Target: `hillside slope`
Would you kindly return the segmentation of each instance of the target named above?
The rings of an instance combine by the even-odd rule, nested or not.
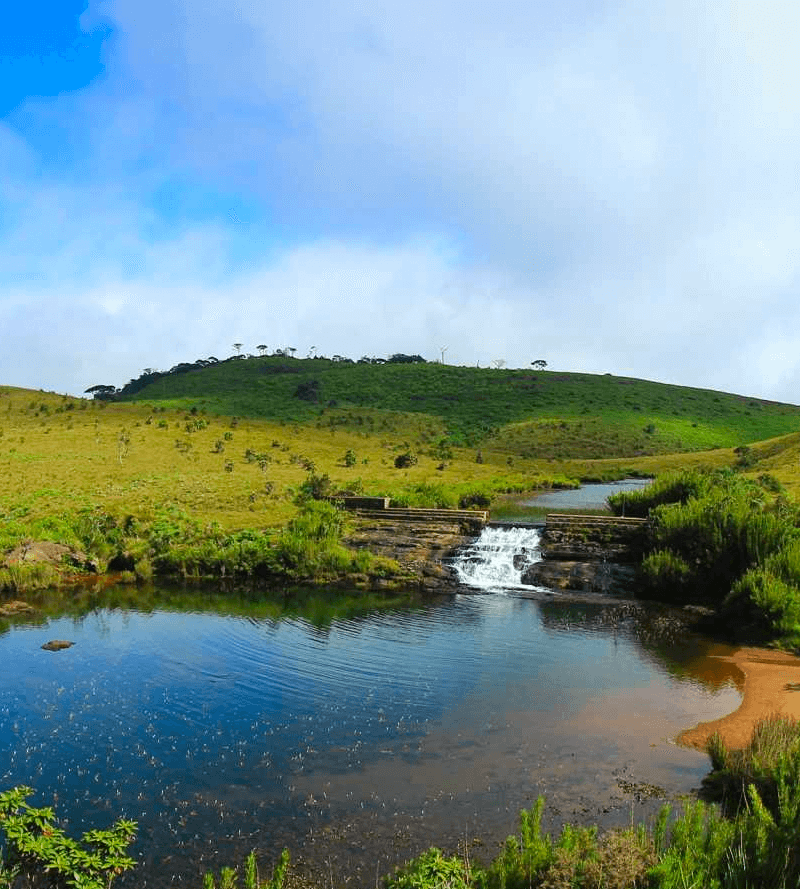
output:
[[[374,364],[274,356],[242,358],[208,364],[180,365],[177,372],[144,375],[123,388],[119,399],[201,409],[217,414],[401,433],[412,413],[430,440],[440,436],[451,446],[485,447],[512,455],[541,459],[628,457],[742,446],[800,429],[800,407],[730,394],[616,376],[524,370],[499,370],[449,366],[436,363]]]

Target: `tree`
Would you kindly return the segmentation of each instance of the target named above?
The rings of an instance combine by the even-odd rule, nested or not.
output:
[[[95,400],[110,400],[117,392],[116,386],[108,385],[98,384],[86,389],[84,393],[92,394]]]
[[[506,363],[506,359],[493,359],[492,362],[496,369],[502,369]]]
[[[241,349],[243,344],[241,343],[234,343],[232,348],[236,349],[238,355],[241,351]]]
[[[260,354],[262,356],[267,352],[268,346],[264,344],[257,345],[257,350]]]
[[[532,362],[531,363],[534,369],[539,370],[544,370],[547,366],[547,361],[539,359]]]

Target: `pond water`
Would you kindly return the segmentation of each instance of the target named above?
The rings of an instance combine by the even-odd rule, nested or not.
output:
[[[699,785],[709,766],[705,754],[676,747],[671,740],[680,730],[738,707],[737,676],[714,656],[725,650],[684,630],[676,613],[660,606],[605,599],[574,599],[514,583],[514,551],[536,549],[535,537],[512,546],[492,545],[513,567],[491,582],[472,574],[477,587],[415,607],[342,618],[273,617],[190,611],[96,608],[78,617],[53,617],[42,624],[16,623],[0,635],[0,789],[23,783],[35,787],[35,804],[54,804],[72,832],[105,825],[120,815],[140,822],[133,853],[140,866],[119,885],[197,884],[202,869],[237,863],[254,847],[268,863],[287,845],[297,860],[356,886],[368,883],[433,843],[454,849],[458,842],[482,836],[486,858],[516,826],[517,812],[545,792],[549,826],[577,819],[620,825]],[[649,802],[630,789],[643,784],[665,788],[661,799]],[[72,640],[74,647],[54,653],[39,648],[50,639]]]

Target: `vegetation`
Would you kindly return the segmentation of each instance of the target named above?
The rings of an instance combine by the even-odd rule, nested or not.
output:
[[[22,786],[0,793],[0,834],[4,839],[5,855],[0,860],[0,887],[13,887],[18,878],[24,879],[29,886],[44,885],[77,889],[109,889],[115,877],[134,866],[135,862],[127,854],[127,848],[135,838],[136,822],[120,819],[108,830],[90,830],[79,840],[72,839],[56,824],[53,808],[33,808],[26,800],[33,792],[31,788]]]
[[[751,744],[743,752],[728,751],[716,735],[709,747],[715,769],[708,786],[724,803],[722,812],[701,800],[688,804],[676,818],[665,805],[651,829],[635,827],[598,834],[597,828],[565,826],[557,838],[542,834],[541,823],[544,801],[540,796],[532,810],[521,812],[518,835],[509,837],[500,855],[485,867],[470,860],[468,856],[447,856],[433,847],[384,880],[385,889],[437,889],[444,886],[460,889],[560,889],[738,889],[790,889],[800,883],[800,727],[795,721],[773,718],[758,725]]]
[[[611,501],[615,512],[652,518],[652,545],[642,567],[651,596],[693,603],[702,594],[734,629],[800,648],[800,511],[789,496],[800,489],[800,407],[625,378],[548,372],[542,360],[531,370],[456,368],[400,353],[385,360],[297,359],[283,349],[279,354],[196,361],[162,373],[149,370],[119,391],[109,385],[91,386],[92,401],[10,388],[0,389],[0,591],[26,591],[41,604],[40,620],[56,581],[111,569],[142,585],[135,592],[137,607],[170,607],[163,597],[201,595],[187,590],[156,593],[147,582],[154,575],[277,585],[326,584],[346,574],[397,575],[398,566],[343,547],[345,517],[323,498],[345,491],[390,497],[395,505],[485,507],[502,494],[635,475],[661,475],[649,488]],[[519,834],[509,839],[497,859],[485,865],[432,848],[384,881],[387,889],[557,887],[788,887],[800,884],[800,729],[777,718],[760,725],[746,751],[729,751],[714,737],[709,748],[715,770],[708,785],[723,811],[698,801],[676,816],[664,809],[654,825],[601,834],[594,828],[565,827],[556,839],[541,833],[542,800],[520,817]],[[29,807],[27,787],[0,794],[0,885],[107,886],[134,862],[125,854],[136,827],[126,820],[73,841],[54,823],[52,810]],[[218,607],[272,613],[295,608],[323,624],[337,608],[358,608],[344,597],[334,605],[322,595],[249,596],[228,591],[217,596]],[[270,881],[260,881],[253,855],[240,875],[230,867],[204,878],[205,889],[282,889],[290,862],[284,856]],[[63,563],[11,561],[7,555],[26,540],[64,545]],[[73,608],[127,600],[124,588],[95,585],[75,591]]]
[[[775,640],[788,647],[800,648],[800,506],[787,498],[781,485],[769,473],[752,478],[728,470],[705,473],[692,470],[664,475],[644,490],[609,498],[614,512],[651,517],[651,547],[642,564],[646,592],[659,599],[683,602],[703,600],[717,607],[729,631],[761,640]]]
[[[412,414],[427,421],[430,432],[444,437],[456,447],[479,445],[520,457],[546,459],[619,457],[738,447],[797,430],[800,408],[707,390],[673,386],[629,378],[536,370],[498,370],[451,366],[438,363],[364,360],[295,359],[283,354],[180,365],[165,373],[149,372],[130,382],[114,397],[186,408],[194,406],[210,413],[256,417],[360,430],[367,428],[401,431],[393,416]]]

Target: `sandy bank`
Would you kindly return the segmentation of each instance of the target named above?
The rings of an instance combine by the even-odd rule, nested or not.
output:
[[[712,733],[719,732],[728,748],[742,748],[749,742],[755,725],[762,719],[775,713],[800,719],[800,657],[767,649],[742,647],[730,654],[718,656],[720,660],[733,666],[735,670],[735,681],[743,696],[742,703],[737,710],[720,719],[702,723],[678,736],[677,743],[703,750]]]

